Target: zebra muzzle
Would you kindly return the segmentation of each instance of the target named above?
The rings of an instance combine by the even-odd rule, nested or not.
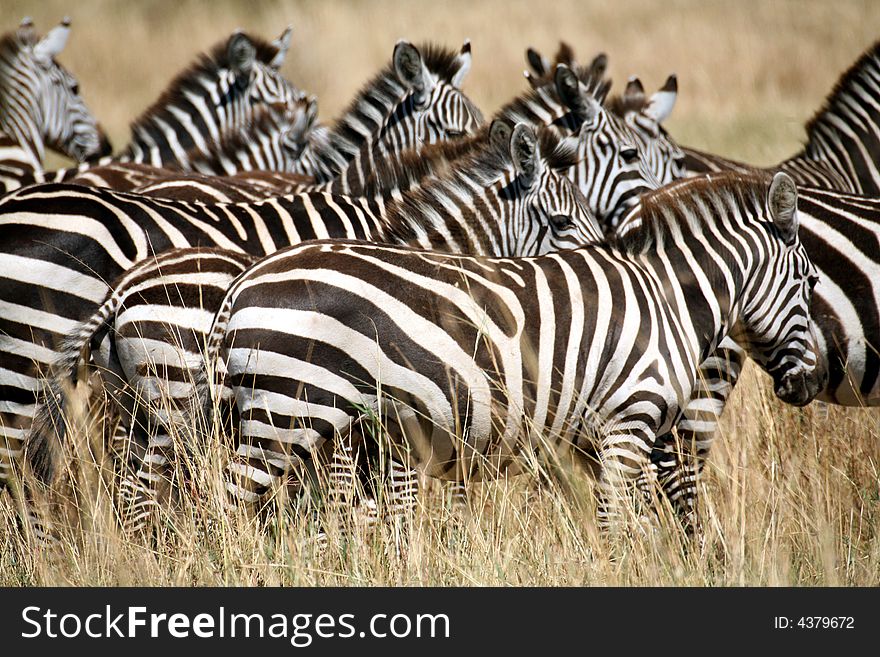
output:
[[[809,403],[823,389],[827,375],[819,371],[820,367],[808,371],[804,370],[784,375],[775,384],[775,393],[778,398],[786,403],[797,406],[803,406]]]

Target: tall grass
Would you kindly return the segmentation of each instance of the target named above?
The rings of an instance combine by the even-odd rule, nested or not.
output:
[[[262,532],[247,515],[220,507],[222,453],[197,455],[191,487],[154,541],[138,540],[119,531],[110,468],[100,448],[102,433],[84,414],[77,418],[73,453],[81,523],[64,534],[60,549],[40,549],[22,540],[15,527],[15,510],[6,495],[0,507],[0,585],[76,584],[85,585],[337,585],[875,585],[880,584],[880,414],[875,410],[812,406],[802,410],[786,407],[774,399],[764,375],[749,366],[730,403],[700,488],[701,541],[684,549],[675,524],[663,521],[659,530],[630,540],[612,560],[605,538],[597,533],[593,484],[588,477],[572,475],[564,493],[555,486],[535,486],[530,476],[476,484],[468,511],[451,510],[439,494],[423,496],[410,521],[408,539],[401,545],[392,526],[357,530],[351,538],[331,532],[328,549],[318,550],[313,509],[282,510]],[[559,37],[570,41],[585,60],[600,49],[608,52],[618,91],[628,74],[639,73],[648,89],[659,86],[670,71],[678,72],[681,94],[668,128],[680,142],[759,164],[776,162],[798,149],[804,125],[840,73],[880,34],[880,5],[874,2],[646,2],[410,2],[165,2],[28,2],[5,0],[5,30],[29,13],[43,32],[67,12],[74,17],[74,32],[61,61],[79,77],[84,95],[119,147],[127,141],[127,123],[154,99],[176,70],[238,26],[271,38],[292,22],[296,33],[284,74],[319,98],[322,119],[329,120],[343,108],[358,86],[388,59],[396,38],[433,39],[453,46],[472,38],[475,65],[464,87],[487,114],[525,87],[520,75],[526,45],[552,52]],[[325,528],[351,518],[327,518]]]
[[[280,490],[279,510],[264,526],[241,511],[222,508],[221,449],[196,457],[193,478],[173,515],[167,515],[156,538],[146,540],[121,533],[114,511],[112,486],[106,463],[94,457],[95,427],[85,423],[73,448],[81,523],[63,534],[59,549],[35,549],[17,537],[9,507],[3,513],[0,584],[165,585],[877,585],[880,581],[880,489],[880,424],[876,412],[813,405],[802,411],[784,407],[774,399],[762,374],[749,366],[731,406],[700,488],[701,540],[686,542],[673,519],[662,515],[658,530],[632,536],[614,547],[597,530],[592,479],[571,472],[562,490],[556,483],[537,486],[531,475],[473,484],[473,497],[466,509],[451,508],[437,491],[422,497],[410,519],[404,541],[390,523],[367,529],[355,516],[325,509],[316,515],[308,504],[291,507]],[[321,550],[318,532],[328,528],[328,547]],[[338,533],[336,526],[349,527],[350,533]]]

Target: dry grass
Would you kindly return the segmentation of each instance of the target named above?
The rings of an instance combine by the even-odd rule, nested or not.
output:
[[[16,537],[11,506],[0,506],[0,585],[70,584],[93,585],[243,584],[568,585],[880,585],[880,415],[874,410],[811,407],[798,411],[775,401],[764,378],[750,368],[730,404],[702,487],[704,539],[700,546],[681,551],[673,529],[629,543],[621,559],[610,560],[605,542],[597,534],[589,481],[575,480],[573,494],[535,493],[524,479],[484,484],[471,516],[452,515],[432,501],[417,510],[407,548],[397,555],[391,529],[337,543],[325,553],[315,553],[312,527],[300,516],[286,514],[265,533],[257,533],[244,517],[223,515],[210,499],[192,498],[176,520],[176,529],[150,548],[121,535],[87,452],[82,457],[89,484],[81,494],[88,527],[58,554],[30,549]],[[62,60],[79,78],[85,96],[120,148],[126,142],[127,124],[191,57],[239,26],[266,36],[276,36],[288,22],[295,26],[294,44],[283,72],[320,99],[322,117],[328,121],[345,105],[357,86],[386,61],[396,38],[433,39],[453,45],[472,38],[475,65],[464,87],[487,114],[525,87],[520,75],[527,44],[551,51],[560,37],[571,41],[585,57],[605,49],[618,90],[629,73],[639,73],[649,89],[660,85],[668,72],[678,72],[681,96],[668,128],[681,142],[763,165],[777,161],[799,148],[803,126],[838,76],[880,33],[880,6],[875,2],[645,2],[410,2],[233,3],[153,2],[30,3],[5,0],[6,30],[24,14],[33,15],[42,31],[67,12],[74,16],[74,32]],[[206,468],[199,490],[218,490],[217,468]]]
[[[676,524],[665,515],[656,534],[628,539],[614,548],[597,532],[592,484],[586,477],[571,476],[567,492],[551,487],[535,488],[529,475],[477,485],[469,511],[451,511],[438,494],[424,496],[411,519],[409,539],[401,544],[394,526],[384,525],[377,530],[357,530],[349,537],[331,531],[329,550],[316,549],[317,526],[309,509],[283,512],[261,530],[247,516],[219,509],[222,458],[217,449],[198,459],[193,488],[202,494],[186,497],[158,540],[149,543],[123,535],[113,514],[112,493],[97,474],[108,465],[96,462],[84,437],[95,432],[79,431],[74,470],[78,478],[82,523],[65,535],[57,551],[30,548],[16,536],[8,506],[0,526],[0,585],[613,585],[877,585],[880,571],[880,495],[880,420],[876,412],[812,406],[801,412],[779,404],[755,369],[749,369],[731,406],[701,488],[702,542],[684,549]],[[331,512],[320,515],[325,527],[336,527],[341,518]],[[282,494],[278,505],[288,509]]]

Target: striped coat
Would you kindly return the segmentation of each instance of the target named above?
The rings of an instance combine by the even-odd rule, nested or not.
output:
[[[769,187],[767,178],[725,178],[685,183],[654,194],[642,205],[641,226],[616,247],[586,247],[528,259],[482,259],[348,242],[319,242],[281,251],[258,262],[233,283],[215,319],[209,340],[208,371],[216,374],[215,402],[232,405],[238,422],[236,461],[229,466],[229,490],[239,501],[258,503],[289,469],[338,435],[358,431],[365,412],[383,419],[398,457],[412,460],[432,476],[457,480],[517,469],[523,454],[544,447],[570,446],[597,456],[603,467],[603,523],[619,519],[621,486],[639,479],[648,466],[655,438],[674,427],[694,388],[699,364],[735,326],[742,326],[752,354],[773,375],[778,395],[791,403],[807,403],[821,386],[808,308],[815,273],[797,237],[796,194],[792,181],[781,175]],[[720,229],[735,236],[718,242]],[[694,276],[680,275],[686,266]]]

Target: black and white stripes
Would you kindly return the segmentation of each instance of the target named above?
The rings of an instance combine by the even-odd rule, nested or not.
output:
[[[388,434],[397,450],[433,476],[452,480],[516,469],[519,456],[538,447],[566,444],[598,455],[603,467],[601,516],[607,525],[620,521],[622,493],[648,469],[654,438],[674,427],[693,389],[698,365],[725,336],[735,329],[761,364],[774,376],[778,396],[792,403],[807,403],[821,386],[808,306],[815,273],[797,237],[796,192],[790,178],[727,178],[686,182],[652,195],[641,211],[639,226],[617,248],[586,247],[523,260],[483,259],[347,242],[322,242],[289,249],[263,259],[235,281],[218,313],[208,342],[209,360],[217,356],[215,400],[232,405],[239,422],[237,460],[229,466],[229,490],[236,500],[259,502],[293,464],[310,457],[324,442],[349,433],[367,408],[397,428]]]
[[[500,121],[486,134],[483,148],[457,161],[457,167],[371,213],[368,204],[322,193],[277,199],[252,206],[201,206],[189,204],[154,203],[131,196],[81,188],[82,200],[92,199],[94,208],[111,203],[130,214],[136,206],[158,215],[163,214],[166,227],[173,223],[196,244],[200,238],[198,227],[219,212],[243,229],[243,217],[250,217],[248,232],[273,234],[277,245],[294,235],[354,237],[418,245],[450,251],[495,255],[535,255],[599,239],[599,227],[588,213],[578,192],[556,170],[569,167],[574,156],[571,146],[546,130],[537,137],[530,127],[520,124],[512,130]],[[177,332],[193,330],[190,314],[183,312],[179,328],[172,321],[178,306],[170,304],[160,312],[157,304],[149,311],[163,316],[168,326],[157,335],[153,325],[137,323],[132,331],[119,326],[110,336],[111,352],[126,361],[121,367],[129,373],[123,380],[134,388],[138,383],[131,373],[151,367],[150,350],[138,344],[135,335],[148,335],[152,345],[164,344],[167,351],[181,352],[172,339]],[[113,320],[112,299],[127,294],[126,282],[78,332],[69,357],[76,361],[91,335]],[[200,251],[175,263],[176,284],[183,285],[187,278],[181,268],[189,263],[193,291],[202,277]],[[132,235],[130,240],[156,244],[168,235],[155,230]],[[235,242],[233,235],[223,241],[224,248],[258,251],[261,243]],[[195,313],[201,313],[206,295],[193,293],[183,297]],[[103,274],[123,268],[114,264],[113,253],[125,248],[120,244],[104,256]],[[72,226],[73,217],[56,222],[58,245],[65,243],[64,225]],[[270,210],[276,220],[296,233],[280,233],[276,224],[261,222]],[[137,283],[157,268],[151,259],[137,271]],[[112,369],[111,356],[103,353],[96,362]],[[93,305],[81,299],[73,313],[79,314]],[[57,197],[62,205],[70,204],[69,188]],[[178,388],[192,383],[185,377],[173,376]],[[76,266],[62,257],[59,268]],[[47,340],[39,348],[50,352],[52,341]],[[38,382],[27,368],[29,385]],[[91,213],[81,208],[83,220]],[[63,365],[64,376],[69,376],[69,367]],[[79,250],[86,250],[89,237]],[[27,195],[22,191],[11,198]],[[91,212],[92,222],[99,216]]]
[[[109,142],[80,97],[77,80],[55,60],[66,44],[70,30],[70,22],[67,18],[41,39],[37,38],[32,22],[26,18],[16,31],[4,35],[0,41],[0,193],[19,186],[22,179],[39,180],[43,173],[43,161],[46,147],[80,161],[109,153]]]

